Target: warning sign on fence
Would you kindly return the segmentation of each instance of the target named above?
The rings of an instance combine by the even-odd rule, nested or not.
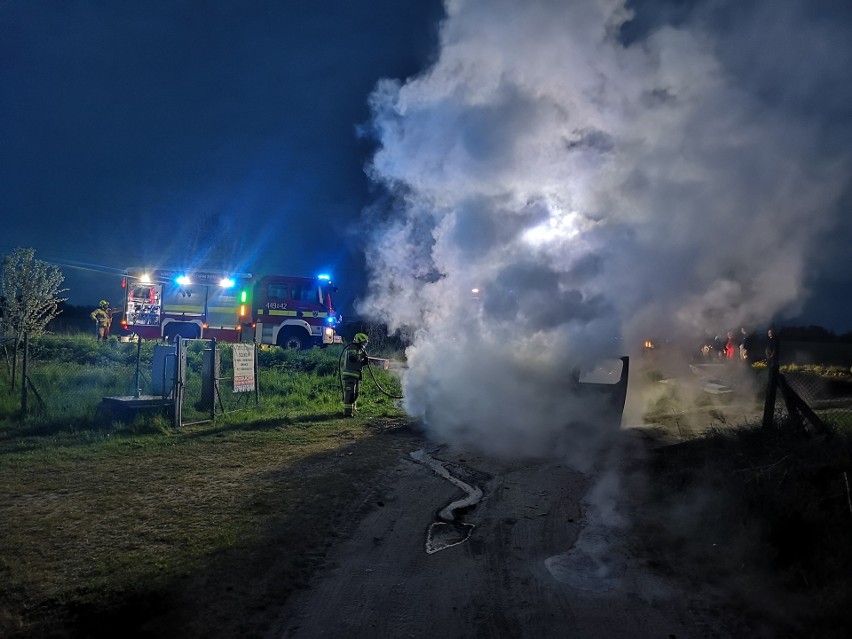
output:
[[[254,344],[233,344],[234,393],[255,391]]]

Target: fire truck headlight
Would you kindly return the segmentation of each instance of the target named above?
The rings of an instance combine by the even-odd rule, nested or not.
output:
[[[332,337],[334,332],[332,328],[328,327],[327,326],[324,330],[327,337],[331,338]]]

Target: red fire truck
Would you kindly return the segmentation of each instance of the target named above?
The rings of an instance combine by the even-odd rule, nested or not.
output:
[[[168,269],[149,270],[133,268],[128,270],[125,280],[125,305],[122,327],[127,334],[134,334],[142,339],[211,338],[232,342],[257,340],[260,344],[275,344],[288,348],[308,348],[315,345],[324,346],[335,342],[338,317],[333,308],[331,293],[336,291],[327,275],[313,278],[273,275],[257,278],[247,273],[230,273]]]
[[[329,276],[321,275],[315,278],[274,275],[268,275],[259,279],[255,286],[252,305],[254,326],[254,337],[260,344],[275,344],[287,348],[305,349],[315,345],[326,346],[336,342],[336,328],[340,318],[334,310],[331,293],[338,290],[332,285]]]
[[[244,323],[251,323],[248,305],[243,293],[251,287],[252,278],[251,274],[226,274],[208,271],[188,271],[168,269],[149,270],[134,268],[128,269],[125,281],[125,305],[122,327],[143,339],[160,339],[171,340],[178,336],[185,338],[215,337],[224,341],[239,341]]]

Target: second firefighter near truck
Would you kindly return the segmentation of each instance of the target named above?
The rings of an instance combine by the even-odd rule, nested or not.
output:
[[[369,360],[366,350],[368,339],[366,334],[358,333],[354,336],[352,344],[346,347],[342,376],[343,392],[344,416],[349,417],[354,416],[359,393],[363,367],[367,365]]]
[[[105,341],[109,338],[112,315],[115,309],[111,309],[107,300],[101,300],[98,308],[93,311],[89,316],[95,321],[96,327],[96,341]]]

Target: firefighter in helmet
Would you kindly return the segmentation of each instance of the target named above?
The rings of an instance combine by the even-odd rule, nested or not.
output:
[[[369,360],[366,350],[368,339],[367,335],[363,333],[357,333],[354,337],[352,343],[346,347],[344,365],[342,373],[344,416],[349,417],[353,416],[356,411],[356,404],[359,394],[359,388],[362,377],[362,370]]]
[[[107,300],[101,300],[98,308],[93,311],[89,316],[96,322],[96,339],[99,341],[105,341],[108,339],[111,322],[112,311]]]

